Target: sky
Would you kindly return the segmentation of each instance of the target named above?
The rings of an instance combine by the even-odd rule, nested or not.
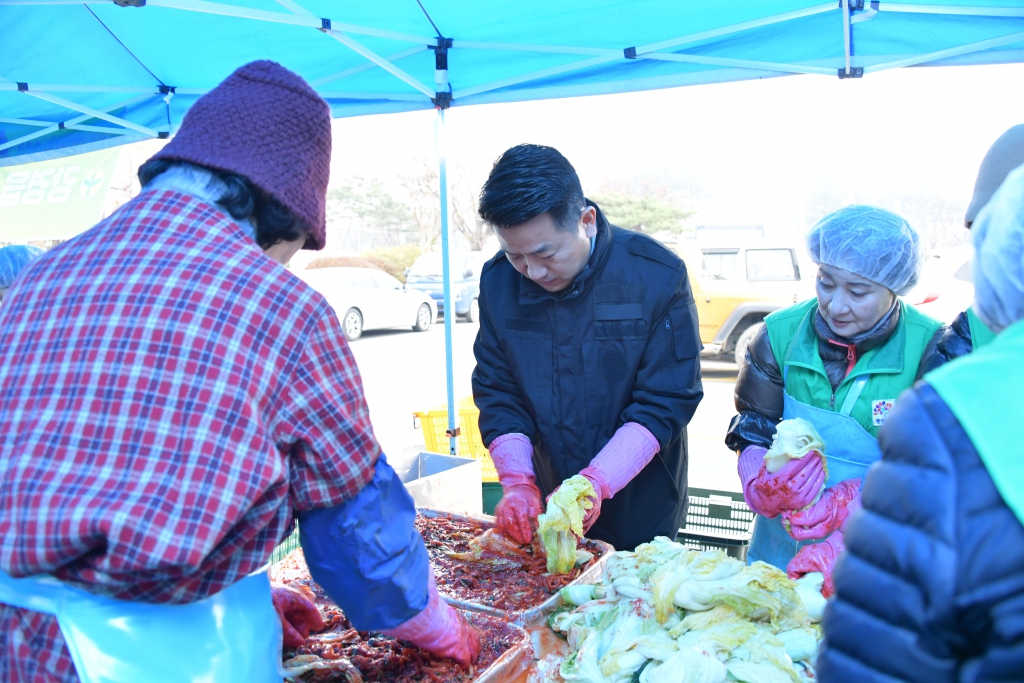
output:
[[[968,205],[979,163],[991,143],[1006,129],[1024,121],[1024,64],[972,67],[908,68],[870,74],[860,80],[808,75],[585,98],[451,108],[447,115],[449,159],[483,176],[492,161],[507,147],[523,142],[550,144],[567,156],[579,173],[585,192],[611,178],[674,176],[691,179],[705,189],[697,217],[704,224],[760,224],[806,231],[808,197],[825,189],[850,201],[866,201],[902,193],[926,193]],[[347,175],[390,177],[420,159],[434,159],[434,111],[335,120],[332,183],[342,182]]]

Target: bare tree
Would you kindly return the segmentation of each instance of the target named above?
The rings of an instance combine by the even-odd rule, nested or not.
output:
[[[481,219],[478,212],[479,191],[482,186],[482,181],[477,182],[467,169],[456,166],[450,186],[452,227],[466,238],[472,250],[479,251],[483,249],[487,240],[492,234],[491,226]]]
[[[405,201],[416,229],[418,244],[425,250],[430,250],[440,237],[440,204],[439,177],[437,169],[425,159],[418,159],[412,171],[399,177],[399,182],[405,193]]]

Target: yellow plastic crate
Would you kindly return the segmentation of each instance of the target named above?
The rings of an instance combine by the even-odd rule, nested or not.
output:
[[[497,482],[498,478],[496,470],[487,449],[483,444],[479,428],[479,411],[470,395],[458,400],[458,418],[455,425],[461,429],[457,441],[457,452],[459,456],[474,458],[480,462],[483,482]],[[428,451],[439,453],[449,453],[449,440],[446,434],[448,427],[448,407],[444,405],[427,411],[413,412],[414,420],[423,430],[425,443]]]

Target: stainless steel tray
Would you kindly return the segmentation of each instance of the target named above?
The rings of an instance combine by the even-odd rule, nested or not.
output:
[[[495,616],[516,625],[526,628],[542,623],[546,617],[564,603],[559,593],[556,593],[540,604],[524,611],[502,610],[473,602],[442,596],[450,604],[458,608]],[[583,573],[568,585],[594,584],[600,580],[605,562],[615,550],[611,545],[601,541],[586,539],[598,549],[599,555]],[[479,522],[491,528],[496,524],[496,518],[488,515],[467,515],[426,508],[417,508],[417,513],[430,518],[447,516],[455,519]]]
[[[473,679],[473,683],[508,683],[516,679],[529,667],[533,659],[533,652],[532,641],[528,633],[519,626],[512,624],[511,626],[516,630],[520,640],[496,660],[485,670]],[[469,623],[473,624],[473,615],[463,613]]]

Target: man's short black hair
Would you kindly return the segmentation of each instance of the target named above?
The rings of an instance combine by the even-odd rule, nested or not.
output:
[[[281,242],[293,241],[310,232],[304,222],[273,197],[256,186],[243,176],[234,173],[198,166],[211,173],[225,184],[227,189],[215,202],[236,220],[243,220],[255,215],[255,241],[263,250]],[[139,166],[138,177],[143,188],[155,178],[179,162],[155,158]]]
[[[558,229],[573,232],[577,230],[580,214],[586,206],[580,181],[574,168],[562,154],[552,147],[530,144],[521,144],[506,150],[494,164],[480,194],[479,213],[483,220],[497,228],[513,228],[545,213],[550,214]]]

